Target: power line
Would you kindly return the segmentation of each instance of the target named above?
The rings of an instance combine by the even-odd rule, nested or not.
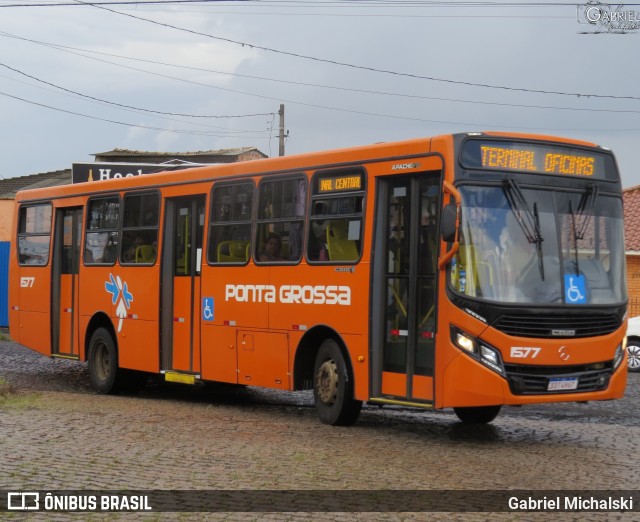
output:
[[[403,7],[407,8],[426,7],[458,7],[462,8],[475,7],[506,7],[523,8],[540,7],[544,8],[553,7],[576,7],[576,2],[529,2],[491,1],[481,0],[475,1],[433,0],[407,2],[398,0],[377,2],[357,0],[349,1],[338,1],[308,2],[297,0],[292,1],[282,0],[271,1],[257,0],[236,0],[237,5],[228,7],[255,7],[264,5],[324,8],[328,6],[350,8],[355,6],[372,8],[389,7],[394,8]],[[136,5],[134,6],[155,5],[208,4],[227,4],[232,3],[227,0],[116,0],[108,1],[90,2],[95,6],[109,5],[117,6]],[[79,7],[78,3],[74,1],[62,1],[19,3],[0,5],[0,8],[5,7]],[[640,4],[636,3],[624,3],[625,6],[636,6]]]
[[[182,69],[264,81],[300,86],[367,94],[415,99],[494,106],[499,106],[513,108],[522,108],[605,113],[640,113],[640,110],[624,109],[605,109],[540,105],[522,104],[440,97],[372,90],[331,85],[327,85],[259,76],[225,72],[211,69],[182,65],[146,59],[136,58],[128,56],[85,49],[31,39],[0,31],[0,35],[68,52],[68,49],[82,53],[94,54],[127,60]],[[126,66],[105,60],[97,60],[102,62],[122,67]],[[131,68],[137,71],[149,74],[157,74],[143,69]],[[162,75],[164,77],[184,81],[183,79]],[[91,58],[82,54],[70,53],[87,58]],[[265,113],[260,115],[270,115],[273,113]],[[200,84],[211,87],[209,84]]]
[[[156,118],[171,122],[176,122],[182,124],[186,123],[192,126],[213,129],[221,129],[230,133],[235,133],[239,135],[253,133],[267,132],[267,129],[235,129],[230,127],[197,122],[186,122],[180,119],[165,116],[146,113],[146,115]],[[69,93],[60,91],[55,89],[37,85],[29,82],[4,75],[0,75],[0,78],[2,78],[31,87],[85,101],[82,97]],[[140,114],[140,112],[134,109],[130,109],[120,108],[120,110]],[[106,103],[90,100],[88,101],[101,105],[107,105]]]
[[[179,78],[172,78],[183,82],[196,84],[270,100],[277,100],[291,104],[320,109],[360,115],[419,122],[464,126],[469,127],[507,129],[550,131],[599,131],[604,129],[570,128],[521,127],[522,125],[515,126],[503,125],[488,125],[484,123],[477,123],[430,119],[392,114],[376,113],[310,103],[273,97],[218,87]],[[218,136],[217,134],[184,130],[176,130],[124,123],[116,121],[94,117],[42,104],[0,92],[0,94],[40,106],[67,113],[107,122],[148,129],[190,134]],[[618,131],[636,131],[640,129],[628,128],[626,129],[614,129]],[[172,77],[148,71],[147,73],[168,78]],[[123,67],[138,70],[127,66],[119,65]]]
[[[476,123],[429,119],[416,117],[402,116],[395,114],[376,113],[345,108],[323,105],[276,97],[217,86],[180,77],[176,77],[152,71],[146,70],[93,57],[86,56],[67,49],[58,49],[71,54],[78,55],[88,59],[110,64],[115,66],[181,82],[253,97],[313,108],[360,115],[419,122],[487,128],[492,127],[492,128],[528,130],[554,131],[598,131],[603,129],[567,128],[523,127],[522,125],[514,126],[480,124]],[[614,129],[618,131],[635,131],[639,129]],[[58,48],[54,44],[53,48]]]
[[[192,130],[176,129],[165,128],[129,123],[97,117],[44,104],[13,95],[0,91],[1,95],[33,105],[68,114],[90,119],[114,124],[124,126],[166,132],[171,132],[181,134],[186,134],[202,136],[223,137],[229,138],[238,136],[232,136],[224,134]],[[261,139],[265,139],[265,136],[254,137],[248,136],[243,136],[243,138]]]
[[[421,18],[430,19],[443,18],[503,19],[575,19],[575,15],[523,15],[487,14],[457,14],[433,14],[401,13],[397,11],[398,5],[394,3],[388,6],[374,6],[375,9],[391,7],[395,9],[393,13],[386,12],[372,13],[341,12],[337,13],[322,12],[266,11],[261,10],[249,12],[243,10],[235,11],[212,10],[203,5],[201,9],[180,9],[179,13],[230,14],[236,16],[240,15],[253,16],[304,17],[372,18]],[[177,3],[170,0],[164,2],[160,1],[142,2],[94,2],[95,5],[110,5],[123,4],[123,10],[130,4],[134,5],[133,9],[138,10],[139,4],[158,5],[171,5]],[[55,4],[18,4],[0,5],[0,8],[5,7],[85,7],[75,3],[57,3]],[[461,5],[455,2],[446,2],[431,6],[422,6],[426,8],[433,7],[455,8],[460,7],[474,7],[521,7],[520,4],[509,6],[496,5],[488,6],[480,4],[476,6]],[[176,12],[176,10],[160,7],[144,9],[147,12]],[[201,4],[203,0],[192,0],[196,6]],[[229,8],[246,6],[225,6]],[[537,7],[549,7],[546,4]],[[569,6],[575,8],[575,3]],[[309,6],[304,6],[304,9],[309,9]],[[322,6],[311,6],[322,8]],[[341,6],[349,8],[351,6]]]
[[[395,119],[426,122],[430,123],[449,124],[466,125],[478,127],[483,127],[486,125],[468,123],[423,119],[419,118],[368,112],[316,104],[287,99],[280,97],[275,97],[227,88],[212,85],[184,78],[171,76],[126,65],[120,64],[97,58],[84,56],[86,58],[128,69],[133,70],[160,77],[174,80],[194,85],[197,85],[233,93],[265,99],[314,108],[361,115],[381,117]],[[64,50],[71,54],[79,54],[72,51]],[[554,130],[552,129],[543,129],[546,130]]]
[[[216,119],[253,117],[262,116],[269,116],[274,113],[261,113],[238,115],[199,115],[168,112],[142,108],[110,101],[81,93],[38,78],[34,76],[0,62],[0,66],[39,82],[78,96],[111,105],[134,110],[139,111],[165,115],[195,118],[211,118]]]
[[[560,91],[524,88],[448,79],[402,72],[360,65],[291,52],[217,36],[197,31],[119,11],[81,0],[73,0],[79,4],[90,6],[122,16],[187,33],[233,44],[301,59],[372,72],[391,75],[451,84],[509,91],[577,97],[585,97],[630,100],[640,100],[640,97],[630,96],[607,95],[588,93],[575,93]]]

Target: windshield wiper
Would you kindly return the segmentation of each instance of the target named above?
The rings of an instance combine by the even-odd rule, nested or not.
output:
[[[577,217],[580,222],[580,228],[576,230],[576,239],[581,240],[583,239],[591,219],[592,218],[596,200],[598,196],[599,188],[594,183],[590,183],[586,190],[582,195],[577,210]]]
[[[573,233],[574,255],[574,259],[573,263],[575,266],[575,273],[577,277],[579,274],[578,245],[578,240],[583,238],[578,236],[576,221],[576,217],[573,210],[571,199],[569,202],[569,212],[571,216],[572,228]]]
[[[599,189],[595,184],[591,183],[581,197],[576,213],[574,213],[571,200],[569,202],[569,212],[571,216],[574,248],[574,262],[576,275],[579,275],[578,241],[583,240],[589,224],[593,215],[593,211],[598,194]]]
[[[536,249],[538,260],[538,265],[542,281],[546,280],[545,279],[544,272],[544,268],[542,247],[542,243],[543,239],[540,232],[539,216],[538,214],[537,203],[534,203],[534,209],[533,213],[536,235]]]
[[[514,215],[528,242],[536,244],[536,249],[538,260],[538,265],[540,272],[541,278],[544,282],[544,268],[542,246],[543,238],[541,232],[537,203],[534,203],[533,212],[530,209],[523,193],[516,181],[509,178],[505,178],[503,188],[505,196]]]
[[[512,179],[504,179],[504,190],[506,198],[515,217],[529,243],[541,243],[543,239],[540,228],[536,205],[534,205],[534,213],[530,210],[523,193],[516,181]]]

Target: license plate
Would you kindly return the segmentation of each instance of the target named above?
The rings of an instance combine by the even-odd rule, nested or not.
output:
[[[576,377],[566,378],[551,378],[549,381],[547,390],[550,391],[569,390],[573,390],[577,389],[578,385],[578,378]]]

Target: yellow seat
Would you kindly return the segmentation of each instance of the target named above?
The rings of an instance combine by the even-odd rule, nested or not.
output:
[[[330,221],[326,229],[327,248],[330,261],[356,261],[359,257],[358,247],[355,240],[348,239],[348,223],[345,219],[338,221]]]
[[[217,259],[219,263],[245,262],[249,259],[249,254],[250,242],[245,240],[228,240],[226,241],[222,241],[218,244],[217,251]]]
[[[155,262],[156,258],[156,248],[151,245],[141,245],[136,248],[135,255],[135,263],[151,263]]]

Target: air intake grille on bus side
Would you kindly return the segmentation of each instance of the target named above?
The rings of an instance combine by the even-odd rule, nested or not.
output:
[[[578,316],[544,315],[504,314],[492,325],[503,333],[514,336],[540,338],[576,338],[607,335],[613,332],[620,327],[621,323],[617,315],[593,315],[585,314]]]

